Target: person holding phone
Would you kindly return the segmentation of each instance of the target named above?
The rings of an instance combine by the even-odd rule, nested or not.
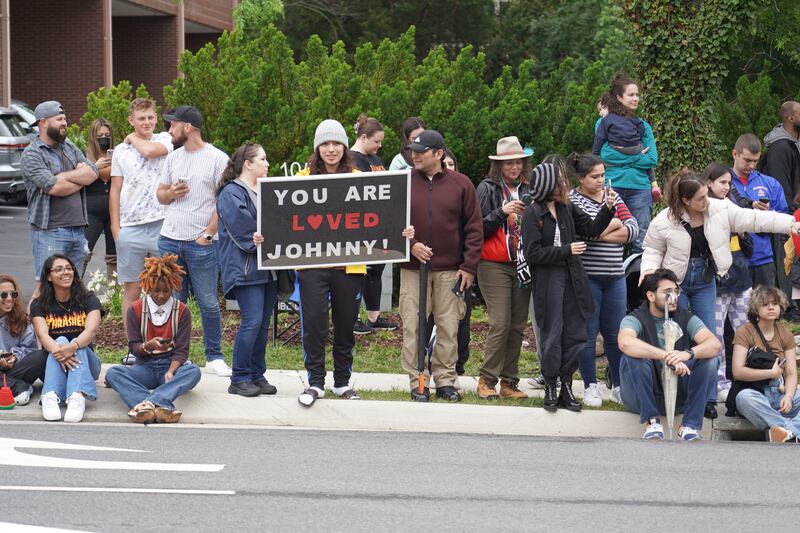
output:
[[[16,405],[23,406],[29,403],[33,390],[32,384],[38,379],[44,379],[47,352],[39,349],[33,328],[23,305],[23,298],[17,280],[10,275],[0,274],[0,374],[5,376],[6,381],[14,396]]]
[[[105,244],[105,258],[107,279],[111,280],[116,268],[116,249],[112,231],[109,209],[109,191],[111,175],[114,140],[111,124],[105,118],[98,118],[91,123],[88,134],[86,151],[87,159],[95,164],[99,174],[99,178],[85,188],[87,205],[88,225],[84,230],[89,250],[85,260],[81,274],[82,279],[90,262],[94,248],[101,234],[104,234]]]
[[[174,403],[176,398],[195,387],[201,378],[201,370],[188,359],[192,325],[190,311],[185,304],[172,296],[173,291],[180,291],[184,272],[179,264],[177,256],[166,254],[162,257],[149,257],[145,259],[145,267],[139,277],[144,297],[130,305],[125,317],[125,327],[129,342],[129,349],[136,357],[136,362],[131,366],[112,366],[106,373],[106,384],[118,392],[130,410],[127,415],[135,422],[145,424],[154,423],[176,423],[181,418],[182,412],[176,409]]]
[[[594,220],[570,201],[567,177],[553,163],[541,163],[534,168],[530,182],[530,194],[533,201],[523,213],[522,236],[525,258],[531,267],[533,280],[532,292],[536,318],[541,338],[537,340],[545,388],[544,408],[553,413],[560,407],[573,411],[581,410],[581,403],[576,400],[572,390],[572,376],[577,368],[580,355],[586,344],[587,321],[594,311],[594,303],[583,264],[579,257],[587,250],[586,242],[578,241],[578,234],[592,239],[599,236],[605,231],[615,214],[617,194],[610,189]],[[557,393],[557,383],[560,378],[562,388]]]

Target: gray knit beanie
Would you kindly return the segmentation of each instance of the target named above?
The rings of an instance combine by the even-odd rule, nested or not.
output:
[[[541,163],[532,170],[529,188],[533,201],[542,201],[549,197],[556,185],[558,176],[554,165],[550,163]]]
[[[349,148],[349,141],[345,129],[341,123],[332,119],[325,119],[316,128],[314,140],[314,150],[316,151],[320,145],[330,141],[335,141]]]

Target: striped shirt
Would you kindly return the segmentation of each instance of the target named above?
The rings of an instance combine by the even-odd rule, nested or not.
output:
[[[177,198],[167,206],[165,219],[161,231],[161,236],[180,241],[192,241],[197,239],[205,230],[214,215],[216,192],[229,159],[226,154],[209,143],[205,143],[202,149],[187,152],[185,146],[173,151],[165,159],[160,183],[166,185],[176,184],[179,178],[184,177],[189,179],[190,192],[182,198]]]
[[[580,256],[588,277],[624,277],[623,260],[624,245],[614,243],[600,242],[595,239],[591,240],[578,236],[586,241],[587,245],[585,252]],[[627,230],[628,236],[626,242],[633,242],[638,234],[638,224],[621,198],[617,197],[615,204],[616,210],[615,218],[619,219]],[[583,195],[575,189],[570,192],[570,200],[574,205],[592,218],[594,220],[603,204]]]

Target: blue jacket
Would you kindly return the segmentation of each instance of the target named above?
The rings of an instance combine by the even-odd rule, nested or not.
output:
[[[224,296],[229,299],[235,299],[231,289],[238,286],[262,284],[274,281],[275,277],[271,270],[258,270],[257,249],[253,242],[253,234],[257,228],[257,210],[247,191],[237,183],[229,180],[217,195],[216,207],[219,218],[219,258]]]
[[[642,140],[643,149],[649,147],[649,151],[645,154],[627,155],[617,150],[605,143],[600,151],[600,158],[606,165],[606,177],[610,179],[614,188],[645,189],[649,190],[651,188],[648,170],[654,168],[658,165],[658,154],[652,128],[646,121],[642,120],[644,128],[644,134]]]
[[[788,208],[782,186],[773,178],[756,171],[751,172],[745,186],[731,168],[732,181],[738,192],[742,197],[755,201],[765,196],[770,199],[769,210],[788,214]],[[772,236],[768,234],[751,233],[754,245],[754,251],[750,259],[750,266],[755,267],[773,262]]]

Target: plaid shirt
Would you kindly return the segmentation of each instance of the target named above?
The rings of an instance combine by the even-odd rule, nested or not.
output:
[[[51,155],[46,151],[50,148],[40,138],[36,138],[24,151],[21,158],[21,168],[27,191],[28,207],[28,220],[31,225],[44,230],[48,229],[50,210],[50,199],[49,192],[57,182],[54,165]],[[73,167],[82,162],[88,164],[97,174],[97,169],[68,138],[62,146],[64,156],[72,163]],[[83,187],[80,191],[85,220],[88,219],[85,190]]]

